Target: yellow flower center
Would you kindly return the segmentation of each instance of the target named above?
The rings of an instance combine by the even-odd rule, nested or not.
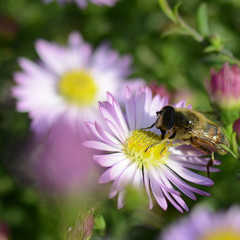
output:
[[[95,101],[95,99],[97,91],[97,87],[94,80],[93,79],[90,72],[82,70],[80,71],[76,70],[67,73],[63,75],[59,82],[59,90],[60,94],[64,96],[67,101],[71,104],[74,104],[80,106],[84,106],[89,105]]]
[[[149,168],[153,166],[158,166],[161,164],[165,164],[167,160],[170,153],[167,149],[173,144],[166,141],[161,140],[160,136],[156,135],[156,134],[149,131],[140,130],[136,130],[131,133],[124,146],[124,151],[128,158],[138,165],[139,169],[140,168],[144,167]]]
[[[205,236],[200,239],[201,240],[239,240],[240,238],[240,234],[239,230],[238,232],[232,229],[228,229],[230,228],[226,229],[222,229],[216,232],[214,231],[211,232],[211,231],[205,235]]]

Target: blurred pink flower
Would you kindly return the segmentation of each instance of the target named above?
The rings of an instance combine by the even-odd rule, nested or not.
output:
[[[0,221],[0,240],[8,240],[10,236],[10,233],[8,225],[3,221]]]
[[[194,104],[195,100],[196,102],[196,97],[194,95],[193,91],[189,90],[191,89],[183,89],[174,91],[171,95],[172,99],[171,103],[172,102],[177,102],[181,100],[181,99],[185,99],[187,104],[195,105]]]
[[[155,82],[148,84],[147,86],[151,89],[153,96],[160,95],[162,97],[167,97],[168,101],[170,101],[171,97],[171,95],[168,90],[167,90],[165,86],[161,85],[159,85]]]
[[[73,3],[73,2],[77,4],[79,7],[80,8],[86,8],[88,3],[89,2],[90,2],[97,5],[102,6],[110,6],[110,7],[115,5],[118,0],[56,0],[57,1],[62,5],[66,3]],[[44,0],[45,3],[48,3],[54,1],[54,0]]]
[[[40,190],[47,193],[62,193],[66,194],[71,193],[74,191],[81,192],[90,192],[94,190],[95,184],[97,181],[96,177],[98,169],[95,163],[91,160],[93,153],[90,149],[83,147],[81,142],[85,139],[81,132],[84,132],[82,127],[77,128],[77,134],[75,129],[73,129],[63,118],[56,122],[44,137],[35,139],[30,146],[30,150],[28,154],[28,164],[30,167],[35,179],[35,183]]]
[[[167,228],[162,235],[157,239],[162,240],[171,240],[175,239],[180,240],[240,240],[240,206],[233,206],[226,212],[214,212],[205,207],[199,207],[195,208],[193,212],[188,216],[184,218]]]
[[[10,15],[1,13],[0,16],[0,39],[4,40],[5,41],[13,40],[16,36],[18,32],[19,27],[16,20],[11,16]]]
[[[105,99],[106,90],[116,94],[126,87],[128,77],[131,73],[131,57],[127,55],[122,57],[115,51],[110,49],[108,44],[103,44],[93,52],[92,48],[89,44],[84,42],[80,34],[74,32],[69,35],[68,46],[62,46],[55,43],[50,43],[44,40],[37,40],[36,45],[36,49],[41,59],[37,64],[25,58],[21,58],[19,63],[23,71],[15,73],[14,78],[17,84],[12,90],[12,94],[17,100],[17,110],[21,112],[29,112],[29,115],[32,120],[32,129],[40,133],[45,131],[64,115],[64,116],[72,126],[81,125],[84,120],[93,119],[98,119],[97,101]],[[134,81],[133,79],[132,83],[136,82],[138,85],[144,81]]]
[[[240,69],[237,65],[229,66],[229,63],[225,63],[218,73],[217,74],[213,68],[211,71],[211,77],[210,81],[206,81],[206,87],[211,101],[222,108],[228,109],[235,108],[239,108],[240,106]]]

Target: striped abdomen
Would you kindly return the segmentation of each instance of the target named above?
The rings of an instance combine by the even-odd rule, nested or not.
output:
[[[230,146],[229,142],[227,138],[219,126],[214,123],[210,121],[206,123],[206,126],[204,130],[204,135],[208,140],[214,144],[218,145],[222,144],[228,146],[226,147],[230,147]],[[220,147],[217,147],[216,145],[216,151],[217,149],[220,153],[222,149],[223,152],[227,152],[225,150]]]

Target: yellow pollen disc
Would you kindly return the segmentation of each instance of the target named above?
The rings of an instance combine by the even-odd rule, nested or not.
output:
[[[164,141],[161,140],[160,136],[157,135],[149,131],[141,130],[136,130],[132,132],[130,136],[127,140],[124,146],[124,151],[128,158],[130,159],[137,164],[139,168],[145,167],[149,168],[153,166],[158,166],[161,164],[165,164],[167,160],[170,153],[169,153],[168,149],[171,145],[171,143]],[[154,144],[157,144],[151,147],[150,146]]]
[[[232,229],[220,229],[219,231],[215,232],[211,232],[211,231],[205,235],[205,236],[200,239],[201,240],[239,240],[240,238],[240,232],[238,232]]]
[[[80,71],[75,70],[67,73],[63,75],[59,82],[59,91],[61,95],[65,97],[65,98],[69,103],[81,106],[89,105],[95,101],[95,99],[97,91],[97,87],[90,73],[90,72],[82,70]]]

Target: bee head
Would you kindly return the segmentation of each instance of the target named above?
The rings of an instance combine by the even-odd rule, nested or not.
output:
[[[162,108],[161,111],[156,112],[156,113],[158,117],[155,124],[156,128],[160,129],[161,131],[161,132],[170,130],[174,125],[175,123],[175,109],[171,106],[166,106]]]

